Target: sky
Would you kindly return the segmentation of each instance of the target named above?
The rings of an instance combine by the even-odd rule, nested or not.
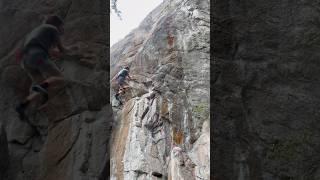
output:
[[[123,38],[127,35],[134,29],[139,26],[139,25],[142,21],[147,15],[149,13],[157,7],[164,0],[118,0],[117,8],[122,12],[121,16],[122,20],[112,11],[111,15],[110,16],[110,44],[111,46]]]

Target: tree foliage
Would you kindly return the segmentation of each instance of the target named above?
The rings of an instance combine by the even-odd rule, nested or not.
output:
[[[117,7],[117,1],[119,0],[111,0],[111,8],[117,15],[121,20],[121,12]]]

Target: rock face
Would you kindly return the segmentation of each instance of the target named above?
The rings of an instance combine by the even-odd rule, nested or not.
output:
[[[9,157],[8,146],[6,134],[5,130],[2,125],[0,125],[1,129],[0,130],[0,143],[1,147],[0,152],[0,178],[2,179],[6,179],[8,176],[8,172],[7,172],[9,164]]]
[[[107,1],[67,0],[30,1],[12,0],[2,0],[0,4],[0,21],[4,28],[0,28],[0,71],[1,75],[0,84],[0,166],[0,180],[85,180],[107,179],[106,171],[109,167],[108,158],[109,160],[108,145],[111,133],[110,125],[113,112],[108,101],[109,96],[107,50],[108,45],[107,36]],[[65,33],[63,41],[67,46],[71,46],[73,55],[67,56],[56,62],[69,82],[63,90],[54,89],[49,92],[50,100],[47,106],[38,112],[35,107],[36,103],[32,103],[27,111],[29,121],[20,121],[13,108],[28,94],[31,81],[15,60],[15,51],[21,44],[25,35],[42,22],[45,16],[53,13],[60,15],[65,21]]]
[[[140,25],[140,26],[111,48],[111,78],[124,66],[129,64],[131,76],[134,80],[128,82],[130,86],[123,98],[125,102],[124,106],[118,107],[114,99],[115,128],[112,135],[111,162],[111,179],[121,180],[164,179],[178,180],[197,179],[210,179],[210,166],[209,161],[210,157],[209,144],[210,140],[209,127],[209,64],[210,60],[209,53],[209,33],[210,21],[208,0],[166,0],[149,14]],[[111,100],[114,94],[113,89],[111,93]]]
[[[319,112],[320,105],[319,100],[320,91],[319,78],[320,65],[319,60],[320,56],[319,51],[319,2],[311,0],[307,1],[288,1],[282,0],[260,1],[219,0],[214,3],[213,16],[214,49],[213,76],[213,124],[214,130],[213,157],[215,166],[214,173],[214,180],[263,180],[306,179],[311,180],[320,178],[319,147],[320,149]]]

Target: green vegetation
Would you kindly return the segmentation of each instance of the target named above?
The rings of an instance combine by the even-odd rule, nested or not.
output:
[[[111,8],[117,15],[121,20],[121,11],[118,10],[117,5],[117,0],[111,0]]]
[[[199,118],[202,117],[208,117],[209,115],[209,109],[208,104],[204,103],[201,103],[195,106],[194,107],[192,110],[192,112],[195,116]]]

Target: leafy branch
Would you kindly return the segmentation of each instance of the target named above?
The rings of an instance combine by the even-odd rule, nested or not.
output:
[[[111,0],[111,8],[117,15],[120,19],[121,20],[122,20],[121,16],[121,12],[117,7],[117,1],[119,0]]]

